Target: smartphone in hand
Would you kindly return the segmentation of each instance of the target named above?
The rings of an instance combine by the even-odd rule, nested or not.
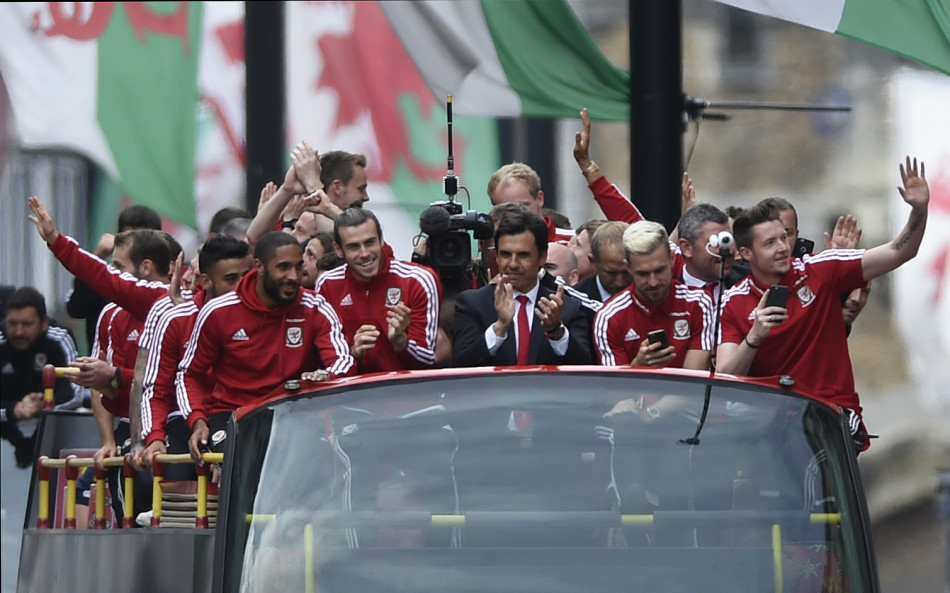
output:
[[[659,350],[666,349],[669,345],[668,339],[665,330],[659,329],[660,330],[655,330],[648,333],[647,336],[649,343],[653,344],[657,343],[661,344]]]
[[[766,302],[766,307],[774,306],[784,308],[785,309],[789,294],[789,289],[787,286],[779,285],[772,285],[769,289],[769,291]]]
[[[792,251],[792,256],[800,259],[805,255],[809,255],[813,253],[815,242],[811,240],[799,237],[794,244]]]

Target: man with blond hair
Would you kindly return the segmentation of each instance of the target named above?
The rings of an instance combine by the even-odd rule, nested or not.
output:
[[[651,221],[637,221],[623,232],[623,245],[633,283],[608,301],[595,316],[593,334],[601,365],[619,365],[690,368],[704,370],[708,368],[712,346],[712,327],[714,307],[710,298],[702,291],[691,290],[673,277],[673,261],[668,234],[663,226]],[[657,330],[665,332],[665,341],[648,340],[648,335]]]
[[[529,211],[543,219],[547,227],[548,233],[548,242],[555,242],[566,243],[575,235],[571,229],[561,229],[556,226],[551,218],[543,214],[544,198],[540,177],[534,169],[525,163],[514,162],[505,165],[494,172],[488,183],[487,192],[493,206],[505,203],[520,203],[527,207]]]

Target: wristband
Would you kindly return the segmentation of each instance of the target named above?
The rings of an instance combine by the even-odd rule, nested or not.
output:
[[[744,340],[747,346],[752,349],[757,349],[759,348],[761,344],[759,345],[755,345],[751,344],[748,339],[748,335],[746,336],[745,336]]]
[[[121,387],[122,383],[122,368],[116,368],[113,378],[110,381],[110,385],[113,390],[117,390]]]
[[[586,167],[582,169],[582,173],[586,176],[599,171],[599,167],[596,162],[592,160],[590,164]]]
[[[282,223],[281,227],[282,229],[286,229],[293,230],[295,227],[297,220],[298,219],[292,219],[288,220],[284,220]]]
[[[563,338],[566,328],[562,323],[556,328],[545,332],[547,338],[552,341],[557,341]]]

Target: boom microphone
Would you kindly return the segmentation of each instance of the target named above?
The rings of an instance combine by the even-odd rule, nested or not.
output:
[[[438,205],[434,205],[426,208],[420,215],[420,230],[427,235],[431,236],[447,232],[451,229],[451,214],[443,207]]]

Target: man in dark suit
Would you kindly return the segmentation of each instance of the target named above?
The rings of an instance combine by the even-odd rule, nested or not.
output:
[[[588,318],[582,313],[579,301],[565,294],[562,286],[554,290],[539,283],[539,273],[546,260],[548,239],[547,226],[542,218],[522,206],[504,214],[496,226],[494,239],[499,276],[495,283],[459,294],[456,302],[453,329],[453,367],[529,365],[544,364],[560,365],[593,363]],[[522,341],[523,335],[530,337]]]
[[[611,297],[629,286],[633,281],[626,259],[623,243],[623,233],[629,225],[625,222],[619,221],[610,221],[597,228],[590,240],[591,256],[595,269],[595,273],[574,286],[576,290],[583,293],[592,300],[601,303],[606,302]]]

